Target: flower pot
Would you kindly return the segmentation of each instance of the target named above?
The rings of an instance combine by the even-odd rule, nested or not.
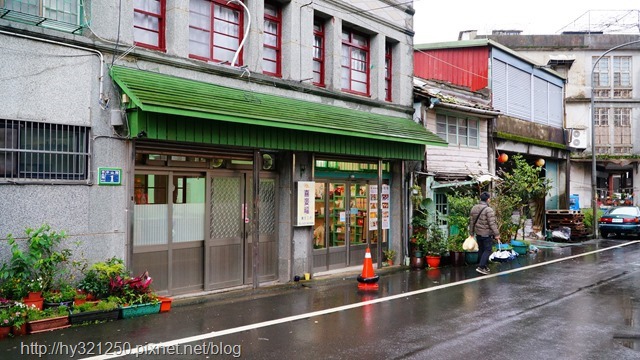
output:
[[[32,300],[38,300],[42,299],[42,291],[31,291],[33,292],[29,292],[27,298],[25,299]]]
[[[455,266],[464,266],[465,262],[465,252],[461,251],[451,251],[450,253],[452,265]]]
[[[27,325],[26,323],[19,326],[15,326],[11,327],[11,333],[15,336],[19,336],[28,334],[27,333]]]
[[[410,267],[413,269],[423,269],[425,266],[424,257],[418,252],[417,252],[411,257],[410,262]]]
[[[159,313],[160,309],[161,303],[153,304],[150,303],[146,304],[133,305],[120,308],[120,318],[124,319],[142,316],[152,314]]]
[[[171,307],[172,299],[173,298],[167,297],[158,296],[157,298],[161,301],[161,304],[159,312],[169,312]]]
[[[120,315],[120,310],[121,309],[117,308],[112,310],[105,310],[89,311],[77,313],[73,313],[69,315],[69,320],[72,325],[79,324],[86,322],[119,320]]]
[[[473,264],[473,265],[477,264],[479,259],[478,255],[478,251],[465,251],[465,260],[467,264]]]
[[[69,322],[69,316],[62,316],[58,317],[44,319],[31,321],[27,322],[29,330],[31,334],[60,329],[66,328],[71,326]]]
[[[43,310],[44,299],[42,298],[35,300],[31,300],[27,298],[24,298],[23,301],[24,304],[29,307],[33,307],[32,306],[38,309],[39,310]]]
[[[0,327],[0,340],[1,340],[8,337],[11,331],[11,327],[9,326],[4,326]]]
[[[441,256],[439,255],[427,255],[426,258],[427,265],[431,268],[436,268],[440,266],[441,258]]]

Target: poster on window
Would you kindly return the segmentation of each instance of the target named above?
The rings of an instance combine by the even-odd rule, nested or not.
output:
[[[369,217],[368,215],[369,222],[369,230],[378,230],[378,196],[377,185],[369,185]]]
[[[383,184],[382,187],[381,197],[382,217],[381,219],[382,229],[390,229],[390,189],[389,185]]]
[[[315,203],[314,199],[315,189],[315,182],[311,181],[298,181],[297,198],[297,209],[296,226],[313,226],[315,218]]]

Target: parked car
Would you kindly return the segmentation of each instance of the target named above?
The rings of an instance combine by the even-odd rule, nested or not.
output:
[[[599,220],[598,229],[603,238],[607,238],[610,234],[614,234],[617,236],[630,235],[637,238],[640,237],[640,208],[636,206],[617,206],[607,210]]]

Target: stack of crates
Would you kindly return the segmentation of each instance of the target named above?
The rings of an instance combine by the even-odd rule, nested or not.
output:
[[[571,241],[578,241],[590,236],[589,230],[584,226],[584,214],[579,210],[566,210],[563,209],[559,210],[546,210],[546,221],[547,229],[552,231],[560,229],[562,227],[567,227],[571,229]]]

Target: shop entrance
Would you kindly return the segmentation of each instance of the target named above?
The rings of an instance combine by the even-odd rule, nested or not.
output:
[[[370,210],[375,211],[370,202],[370,186],[368,181],[332,181],[316,181],[315,198],[315,207],[316,211],[314,231],[313,270],[317,272],[362,264],[367,245],[370,244],[372,254],[376,254],[377,238],[377,231],[370,231]]]
[[[134,201],[133,268],[135,275],[148,270],[154,280],[153,287],[157,290],[166,290],[170,293],[175,294],[201,290],[203,286],[203,257],[205,207],[205,173],[158,172],[154,173],[136,172],[135,179]]]
[[[177,294],[251,284],[253,277],[253,244],[252,239],[253,171],[240,169],[218,169],[198,171],[175,170],[163,171],[147,171],[140,169],[135,173],[133,241],[133,257],[132,262],[134,274],[149,271],[154,280],[154,289],[172,294]],[[277,276],[277,242],[276,173],[260,172],[260,232],[258,248],[259,281],[274,281]]]
[[[209,180],[210,208],[208,226],[210,237],[207,248],[209,277],[208,288],[215,289],[252,283],[253,270],[253,246],[252,219],[253,189],[251,172],[212,173]],[[275,280],[277,267],[276,216],[277,212],[275,199],[276,187],[275,178],[261,173],[260,184],[260,219],[259,254],[259,281]]]

